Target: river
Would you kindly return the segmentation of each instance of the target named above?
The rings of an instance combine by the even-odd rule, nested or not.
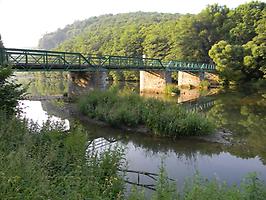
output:
[[[165,100],[180,103],[187,108],[203,112],[215,121],[218,127],[231,132],[231,144],[222,144],[204,141],[197,139],[179,139],[174,141],[170,139],[164,139],[147,136],[136,133],[124,131],[106,126],[103,126],[91,123],[84,123],[80,122],[91,135],[91,140],[89,143],[88,149],[101,151],[115,145],[122,145],[125,149],[125,157],[128,163],[128,169],[134,171],[127,173],[128,181],[146,185],[146,188],[153,189],[154,179],[149,176],[138,174],[132,172],[146,172],[158,174],[162,160],[169,178],[176,180],[182,186],[185,179],[192,176],[197,172],[203,176],[211,179],[216,178],[229,184],[238,183],[250,172],[257,172],[260,179],[266,181],[266,90],[246,89],[241,90],[231,89],[226,90],[213,90],[205,92],[199,92],[198,90],[182,91],[180,96],[169,97],[154,95],[155,98],[162,98]],[[20,101],[20,106],[25,114],[21,115],[40,124],[48,120],[58,123],[62,123],[65,129],[71,128],[72,124],[77,123],[78,119],[75,119],[65,110],[64,103],[60,100],[45,97],[54,97],[61,96],[67,93],[68,88],[66,75],[62,73],[55,75],[52,73],[44,75],[40,73],[38,76],[21,74],[18,77],[19,82],[26,86],[30,81],[31,83],[28,87],[28,92],[31,100],[24,100]],[[122,84],[121,88],[125,87],[129,88],[133,91],[138,91],[138,86],[132,82],[127,84]]]

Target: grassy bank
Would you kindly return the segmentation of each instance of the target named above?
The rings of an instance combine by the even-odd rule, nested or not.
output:
[[[134,127],[139,125],[143,125],[150,129],[155,135],[165,136],[175,138],[179,136],[185,136],[206,135],[214,132],[214,124],[207,118],[195,112],[190,112],[179,106],[173,103],[165,102],[153,99],[145,99],[136,94],[121,92],[115,89],[113,89],[106,91],[93,91],[80,99],[78,103],[79,109],[82,113],[90,118],[92,118],[104,121],[114,126],[118,126],[125,125],[130,127]]]
[[[90,152],[85,153],[89,137],[89,133],[79,127],[74,128],[68,132],[63,131],[60,127],[54,129],[48,124],[40,130],[33,125],[29,128],[25,121],[18,120],[17,118],[8,118],[4,115],[0,113],[0,199],[94,199],[102,200],[121,199],[140,200],[144,199],[163,200],[204,200],[208,199],[215,200],[226,200],[230,199],[235,200],[262,200],[266,198],[266,185],[258,179],[256,175],[251,173],[240,186],[229,186],[216,180],[210,181],[198,175],[187,181],[182,191],[178,191],[175,182],[168,181],[165,169],[161,168],[155,191],[151,197],[147,198],[142,190],[133,187],[131,191],[126,196],[125,189],[124,174],[118,173],[117,168],[124,168],[123,150],[118,147],[113,150],[108,150],[102,153]]]
[[[85,155],[87,143],[89,139],[89,135],[85,131],[78,127],[67,133],[60,128],[54,129],[48,124],[40,130],[34,125],[27,129],[27,123],[14,118],[7,119],[5,115],[1,114],[0,117],[0,199],[88,199],[118,199],[122,198],[124,186],[123,177],[118,174],[117,170],[122,164],[122,151],[118,148],[113,151],[108,151],[98,155],[94,152]]]

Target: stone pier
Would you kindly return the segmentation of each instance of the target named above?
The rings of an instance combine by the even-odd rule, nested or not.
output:
[[[140,71],[140,92],[151,93],[164,93],[166,85],[169,83],[172,83],[171,72],[165,71]]]
[[[105,90],[107,86],[107,73],[104,71],[97,71],[95,72],[69,72],[68,77],[68,96],[73,97],[73,96],[77,96],[88,92],[95,89]]]
[[[205,73],[203,72],[197,72],[193,73],[191,72],[187,72],[179,71],[178,74],[178,86],[182,88],[183,87],[199,87],[202,80],[204,80]]]

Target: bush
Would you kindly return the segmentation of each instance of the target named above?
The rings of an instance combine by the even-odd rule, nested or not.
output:
[[[165,88],[165,93],[168,94],[180,94],[180,91],[177,85],[173,84],[167,84]]]
[[[11,67],[6,67],[0,66],[0,110],[5,110],[5,112],[9,115],[11,115],[15,113],[16,111],[16,107],[19,99],[21,99],[25,91],[25,90],[21,88],[21,84],[16,84],[12,78],[12,72]]]
[[[210,86],[210,82],[208,80],[204,80],[200,82],[200,88],[203,89],[208,89]]]

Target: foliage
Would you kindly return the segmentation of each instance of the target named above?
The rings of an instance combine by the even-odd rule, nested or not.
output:
[[[265,184],[257,178],[257,174],[250,174],[242,183],[241,188],[234,185],[230,187],[225,183],[219,183],[216,179],[210,180],[204,178],[197,174],[192,179],[187,181],[184,191],[184,195],[182,199],[189,200],[198,199],[196,200],[217,199],[230,199],[239,200],[264,199],[266,196]]]
[[[25,90],[21,88],[21,84],[16,84],[12,78],[12,71],[11,67],[0,66],[0,110],[5,110],[7,114],[11,115],[12,113],[13,115],[16,110],[16,107],[19,99],[21,99],[25,91]]]
[[[265,27],[266,11],[265,2],[253,1],[241,5],[234,9],[230,9],[225,6],[215,4],[209,5],[198,14],[194,15],[190,14],[185,15],[175,14],[149,13],[141,12],[112,15],[105,15],[97,17],[93,17],[83,21],[79,21],[67,26],[63,29],[59,29],[55,32],[44,35],[39,43],[39,47],[49,49],[53,48],[64,51],[76,51],[87,54],[111,54],[116,55],[141,57],[144,55],[147,57],[159,58],[163,60],[180,60],[202,62],[214,62],[218,67],[218,71],[225,82],[242,82],[256,80],[266,77],[265,51],[266,47],[265,40]],[[128,76],[135,78],[139,78],[137,74]],[[125,77],[121,71],[121,80]],[[114,76],[118,77],[119,73]]]
[[[177,85],[173,84],[167,84],[165,88],[165,93],[168,94],[180,94],[180,91]]]
[[[15,74],[17,78],[17,82],[23,85],[27,85],[27,92],[34,96],[58,95],[63,93],[67,93],[68,87],[68,78],[67,73],[63,72],[30,72],[24,73],[20,72]]]
[[[139,80],[139,71],[126,71],[122,70],[124,71],[110,71],[108,72],[109,80],[116,81],[114,82],[121,81],[135,81]]]
[[[81,112],[91,118],[95,118],[109,123],[114,126],[119,126],[124,125],[132,127],[139,125],[144,125],[150,129],[155,135],[157,135],[175,138],[179,136],[204,135],[212,133],[215,125],[206,118],[195,112],[190,112],[179,106],[174,104],[152,99],[145,99],[136,94],[132,94],[127,92],[119,92],[116,88],[108,91],[93,91],[79,100],[78,105]]]
[[[41,128],[24,120],[13,117],[7,117],[6,113],[0,112],[0,199],[97,199],[102,199],[106,200],[113,199],[126,199],[137,200],[150,199],[145,197],[144,192],[135,188],[126,196],[124,188],[123,174],[119,173],[117,169],[124,166],[123,154],[123,150],[118,146],[111,150],[99,152],[87,150],[88,141],[91,135],[79,126],[75,126],[68,132],[64,131],[61,126],[53,128],[49,122]],[[169,199],[193,200],[218,199],[225,200],[229,199],[240,200],[262,200],[266,198],[266,184],[260,180],[255,173],[248,175],[244,180],[240,186],[230,186],[217,180],[208,180],[197,174],[186,182],[184,189],[177,193],[176,185],[168,179],[163,164],[160,169],[159,178],[156,186],[156,190],[152,195],[152,199]]]
[[[203,89],[208,89],[210,86],[210,82],[208,80],[204,80],[200,82],[200,88]]]
[[[176,48],[180,49],[180,57],[179,59],[191,61],[205,62],[209,62],[211,61],[208,55],[208,51],[210,50],[212,45],[218,41],[227,37],[226,27],[226,22],[228,18],[229,9],[225,6],[220,6],[215,4],[208,6],[202,11],[197,15],[187,15],[180,19],[177,24],[177,34]]]
[[[266,8],[266,4],[261,2],[251,2],[246,4],[241,5],[230,13],[229,15],[232,20],[231,25],[231,29],[229,29],[230,36],[227,41],[222,40],[213,46],[209,52],[210,57],[211,57],[217,66],[217,70],[225,82],[233,81],[236,82],[244,82],[261,79],[266,76],[265,63],[266,50],[265,33]]]
[[[243,62],[242,60],[244,52],[243,48],[239,45],[231,45],[227,43],[229,42],[224,41],[220,41],[220,42],[214,45],[210,51],[209,54],[216,64],[216,68],[219,73],[221,77],[225,82],[232,81],[240,81],[240,80],[245,78],[243,74],[244,70]]]
[[[1,37],[1,33],[0,35],[0,48],[4,48],[4,47]]]
[[[169,200],[169,199],[173,200],[177,200],[178,198],[178,194],[176,190],[176,187],[175,182],[169,180],[167,176],[167,174],[165,170],[163,162],[162,163],[160,169],[159,176],[156,185],[156,190],[153,195],[152,198],[152,200]]]
[[[230,186],[225,183],[220,183],[215,177],[213,180],[209,180],[201,176],[197,173],[191,178],[187,179],[184,186],[184,189],[179,192],[177,191],[175,183],[167,178],[167,175],[163,166],[160,168],[159,178],[156,185],[156,190],[150,199],[155,200],[219,200],[229,200],[227,199],[236,200],[262,200],[266,198],[266,186],[264,182],[259,179],[256,173],[251,173],[247,175],[245,179],[241,182],[240,186],[234,185]],[[130,194],[128,199],[133,200],[142,200],[146,199],[139,190],[133,188]]]
[[[113,150],[109,150],[99,153],[85,153],[89,136],[86,132],[78,126],[67,133],[60,127],[53,129],[49,123],[44,126],[41,130],[34,124],[28,125],[26,121],[22,121],[16,118],[8,118],[1,111],[0,116],[0,199],[88,199],[120,199],[123,197],[124,183],[121,176],[116,169],[124,164],[122,158],[123,150],[117,147]]]

